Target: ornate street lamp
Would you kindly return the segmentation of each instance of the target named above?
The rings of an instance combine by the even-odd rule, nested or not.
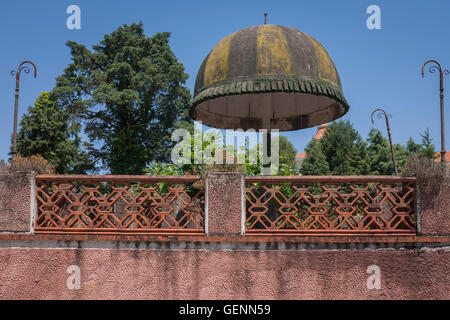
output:
[[[392,116],[391,114],[387,114],[384,109],[380,108],[378,108],[373,111],[371,115],[372,124],[374,124],[374,120],[373,118],[374,114],[378,111],[379,112],[377,116],[381,120],[383,116],[384,115],[386,123],[389,141],[390,145],[392,160],[394,165],[395,175],[398,175],[398,172],[396,160],[391,136],[389,120]]]
[[[443,70],[440,63],[437,61],[432,59],[425,62],[422,67],[422,77],[424,77],[424,70],[425,66],[429,63],[433,63],[436,65],[432,65],[429,70],[430,73],[435,73],[435,71],[439,71],[440,77],[440,102],[441,124],[441,163],[445,163],[445,138],[444,115],[444,97],[443,78],[444,74],[446,75],[450,74],[448,70]]]
[[[17,153],[16,145],[17,135],[18,110],[19,90],[20,74],[23,70],[26,73],[30,73],[30,67],[26,64],[31,64],[34,69],[34,78],[36,78],[36,74],[37,70],[36,65],[31,61],[26,60],[20,63],[19,68],[18,66],[17,71],[11,71],[11,75],[16,76],[15,102],[14,111],[14,125],[13,130],[12,153],[12,158],[15,158]]]

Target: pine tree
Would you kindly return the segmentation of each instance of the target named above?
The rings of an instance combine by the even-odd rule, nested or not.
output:
[[[426,157],[430,159],[432,159],[436,158],[435,154],[436,154],[435,148],[433,144],[432,143],[432,139],[430,135],[429,128],[427,128],[425,132],[422,134],[419,135],[422,137],[422,145],[421,154]]]
[[[341,121],[336,121],[329,125],[325,134],[320,141],[321,150],[323,152],[328,163],[331,174],[336,175],[367,175],[370,171],[370,163],[367,151],[367,146],[353,126],[348,120],[339,120]]]
[[[415,143],[411,136],[407,142],[406,147],[408,153],[415,153],[420,152],[422,146],[419,144]]]
[[[108,35],[90,50],[83,45],[73,42],[66,43],[71,50],[73,61],[58,78],[54,92],[58,98],[58,103],[63,106],[79,119],[84,126],[85,131],[92,144],[91,154],[100,160],[103,166],[113,174],[142,174],[147,166],[154,161],[169,162],[171,147],[175,144],[171,140],[171,134],[180,122],[187,119],[190,100],[190,92],[184,84],[188,76],[169,46],[169,33],[157,33],[151,37],[145,36],[142,23],[134,24],[124,25]]]
[[[368,147],[368,151],[371,169],[370,172],[371,175],[393,175],[395,172],[391,151],[388,139],[384,137],[382,133],[378,130],[372,127],[367,138]],[[400,144],[394,144],[394,153],[397,165],[398,170],[403,166],[407,158],[408,154],[405,147]]]
[[[330,170],[329,165],[324,154],[322,150],[319,142],[312,140],[308,145],[305,150],[307,155],[303,161],[302,160],[300,171],[302,175],[330,175]]]
[[[24,114],[20,122],[20,128],[17,138],[17,149],[20,154],[25,157],[36,155],[40,155],[55,167],[57,173],[84,173],[89,170],[94,169],[92,163],[81,146],[81,142],[77,135],[77,127],[70,127],[69,114],[65,111],[60,109],[57,104],[51,97],[50,92],[42,92],[33,106],[28,108],[28,112]]]
[[[389,144],[388,139],[383,136],[380,130],[374,129],[376,128],[371,128],[367,139],[368,145],[368,151],[371,169],[370,172],[371,175],[390,175],[395,172],[391,153]]]
[[[436,157],[436,153],[435,146],[433,145],[431,136],[428,128],[427,128],[424,133],[419,135],[422,137],[422,143],[420,144],[415,143],[415,141],[410,137],[407,143],[406,149],[409,154],[418,153],[423,156],[430,159],[435,159]]]
[[[349,121],[339,120],[328,126],[326,133],[320,141],[312,140],[305,150],[307,155],[303,161],[301,167],[300,172],[305,175],[391,175],[395,173],[390,146],[388,141],[379,130],[372,128],[369,133],[367,141],[363,141],[361,137]],[[409,156],[414,152],[431,159],[435,158],[435,150],[428,129],[422,135],[422,144],[416,144],[412,138],[409,139],[405,147],[400,144],[394,144],[394,152],[399,172],[405,164]]]

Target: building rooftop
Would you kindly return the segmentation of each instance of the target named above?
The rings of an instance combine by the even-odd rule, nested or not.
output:
[[[441,160],[441,153],[439,152],[437,152],[435,153],[436,159],[434,159],[434,162],[440,162]],[[450,162],[450,151],[447,151],[445,154],[445,162]]]
[[[324,135],[328,126],[328,123],[327,123],[320,125],[317,129],[317,131],[314,137],[315,140],[317,141],[323,138]],[[303,160],[306,156],[306,152],[303,152],[295,156],[296,160]]]

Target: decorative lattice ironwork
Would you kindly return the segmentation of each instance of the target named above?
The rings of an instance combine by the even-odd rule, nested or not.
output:
[[[374,177],[339,176],[329,177],[246,177],[246,205],[247,209],[246,230],[247,234],[294,234],[342,234],[414,234],[416,230],[415,208],[415,178],[389,177],[382,176]]]
[[[37,188],[36,193],[38,210],[36,220],[36,233],[117,233],[137,234],[148,233],[163,234],[174,233],[193,234],[204,233],[204,191],[195,188],[195,184],[200,178],[196,176],[173,176],[169,177],[141,176],[86,176],[82,175],[58,176],[49,176],[41,175],[36,177]]]

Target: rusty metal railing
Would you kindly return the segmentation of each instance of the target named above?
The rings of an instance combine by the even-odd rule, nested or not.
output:
[[[246,203],[246,234],[257,235],[284,234],[321,235],[325,234],[346,235],[370,234],[385,235],[410,235],[416,233],[415,194],[415,178],[408,178],[393,176],[322,176],[270,177],[257,176],[245,178],[246,187],[245,193]]]
[[[129,234],[204,234],[204,191],[195,188],[195,182],[201,178],[197,176],[137,176],[37,175],[36,182],[37,213],[35,229],[36,233],[116,234],[120,233]]]

